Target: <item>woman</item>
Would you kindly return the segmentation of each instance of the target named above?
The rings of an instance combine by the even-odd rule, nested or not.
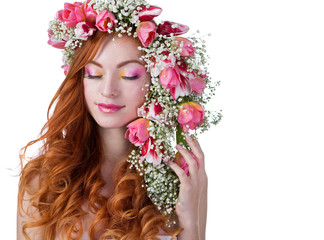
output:
[[[187,134],[190,129],[195,129],[206,122],[203,109],[198,103],[184,101],[190,100],[190,96],[202,96],[202,91],[208,84],[208,78],[191,66],[191,72],[187,68],[188,63],[180,60],[194,56],[193,42],[183,38],[175,40],[173,36],[185,33],[188,29],[183,25],[170,26],[170,21],[156,26],[152,19],[161,13],[161,9],[154,6],[147,6],[144,1],[129,1],[119,5],[113,1],[88,1],[84,3],[65,4],[64,10],[59,11],[55,20],[51,22],[49,33],[49,44],[64,51],[66,77],[49,106],[49,110],[54,109],[43,129],[40,138],[26,145],[21,156],[22,169],[18,197],[18,239],[205,239],[207,204],[207,178],[204,166],[204,155],[197,140]],[[23,166],[23,161],[26,149],[36,142],[43,142],[38,155]],[[176,126],[178,154],[173,153],[168,142],[162,136],[169,136]],[[156,190],[162,183],[168,186],[166,190]],[[157,171],[163,171],[163,177],[154,177]],[[163,51],[156,46],[166,45],[168,51]],[[177,109],[177,119],[172,114],[172,109]],[[165,197],[166,193],[177,197]],[[174,104],[180,108],[173,108]]]

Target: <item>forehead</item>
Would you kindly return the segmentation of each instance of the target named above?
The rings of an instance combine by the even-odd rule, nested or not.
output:
[[[140,44],[139,40],[129,36],[115,37],[113,41],[113,37],[109,35],[103,39],[95,56],[93,60],[99,63],[104,67],[115,67],[118,63],[131,60],[137,60],[141,57],[142,53],[138,48]],[[141,62],[144,64],[144,62],[140,61]]]

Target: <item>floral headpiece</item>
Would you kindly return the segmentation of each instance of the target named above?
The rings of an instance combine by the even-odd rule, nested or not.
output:
[[[140,175],[144,175],[143,185],[152,201],[164,215],[171,214],[175,207],[178,195],[180,183],[177,176],[167,164],[168,161],[176,161],[188,173],[188,166],[180,154],[174,152],[174,144],[181,144],[190,151],[184,136],[191,131],[194,136],[207,130],[212,124],[216,125],[222,117],[220,112],[205,110],[205,106],[215,93],[215,88],[219,83],[211,83],[207,69],[207,58],[204,40],[193,35],[187,38],[178,36],[187,33],[189,28],[184,25],[168,21],[157,24],[151,21],[163,11],[160,7],[150,5],[144,0],[89,0],[85,2],[65,3],[63,10],[58,11],[54,20],[50,22],[49,35],[49,44],[56,48],[63,49],[63,67],[66,73],[73,59],[75,50],[85,41],[97,31],[107,32],[107,34],[114,33],[119,37],[125,34],[138,38],[143,45],[139,48],[143,53],[140,59],[144,60],[147,70],[151,75],[151,84],[150,89],[145,96],[147,101],[138,110],[138,119],[128,125],[125,137],[136,146],[127,159],[136,168]]]

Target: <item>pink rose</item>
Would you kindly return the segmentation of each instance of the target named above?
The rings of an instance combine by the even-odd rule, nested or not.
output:
[[[186,102],[188,103],[183,103],[179,108],[178,117],[177,121],[179,122],[182,129],[184,133],[188,133],[189,129],[193,130],[199,125],[203,123],[204,117],[204,111],[202,107],[198,104],[193,102]]]
[[[180,166],[185,172],[189,177],[189,167],[183,156],[182,156],[180,152],[177,152],[175,156],[174,162]],[[195,155],[191,152],[190,152],[193,158],[196,160],[198,168],[199,170],[200,164],[198,160]]]
[[[163,24],[159,24],[157,29],[157,33],[162,35],[169,36],[172,34],[175,36],[183,34],[189,31],[189,27],[188,26],[173,22],[168,21],[164,21],[164,23]]]
[[[76,35],[76,38],[79,39],[83,40],[87,40],[89,36],[92,36],[97,29],[93,23],[88,21],[86,22],[81,22],[77,24],[75,29],[74,31]]]
[[[93,5],[89,5],[89,2],[92,0],[87,0],[87,1],[84,5],[84,10],[87,21],[89,21],[93,23],[97,22],[96,21],[96,18],[98,14],[97,14],[96,10],[93,9]]]
[[[116,25],[115,21],[116,19],[113,13],[110,12],[106,10],[104,10],[100,12],[100,13],[96,18],[96,26],[99,30],[103,32],[107,32],[108,30],[113,28],[114,25]]]
[[[163,111],[163,109],[159,103],[154,99],[149,106],[144,108],[144,104],[141,108],[138,108],[138,116],[140,117],[144,117],[151,120],[159,122],[163,122],[167,120],[168,118],[168,114],[164,114]]]
[[[156,151],[155,138],[154,140],[151,136],[145,143],[142,148],[142,156],[140,161],[142,162],[145,158],[146,162],[153,163],[154,166],[159,165],[160,165],[161,161],[162,161],[162,157],[161,155],[159,156]],[[161,151],[162,155],[163,155],[164,152],[163,147]]]
[[[127,125],[127,129],[128,128],[125,134],[125,138],[130,139],[128,140],[136,146],[141,146],[149,137],[149,133],[148,129],[150,126],[149,121],[148,119],[140,118],[136,120]]]
[[[52,30],[53,29],[48,29],[48,38],[49,36],[48,44],[54,47],[60,49],[64,49],[65,47],[65,45],[66,43],[68,41],[63,39],[61,40],[56,39]]]
[[[175,101],[179,96],[186,96],[190,94],[192,90],[191,91],[191,86],[189,81],[184,76],[180,75],[179,70],[177,66],[173,67],[172,69],[172,67],[166,68],[162,70],[159,76],[160,81],[162,85],[163,85],[166,90],[167,88]]]
[[[162,10],[160,7],[155,6],[151,6],[148,8],[147,8],[144,6],[139,6],[142,8],[139,12],[138,14],[140,22],[141,21],[149,21],[153,20],[153,19],[161,14]]]
[[[194,46],[193,48],[193,44],[189,39],[182,37],[175,37],[175,40],[179,42],[178,45],[179,49],[181,46],[182,52],[181,50],[180,55],[184,57],[193,56],[195,51]]]
[[[156,36],[156,27],[154,23],[152,22],[146,21],[140,23],[136,30],[138,37],[141,42],[143,46],[147,47],[152,43]]]
[[[65,23],[69,27],[74,27],[80,22],[86,21],[86,17],[83,9],[84,7],[84,5],[80,2],[76,2],[73,4],[69,3],[65,3],[64,6],[64,10],[62,10],[58,11],[57,16],[58,20]]]

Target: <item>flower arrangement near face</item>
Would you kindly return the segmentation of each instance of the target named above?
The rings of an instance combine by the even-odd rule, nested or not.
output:
[[[175,173],[168,167],[167,162],[175,159],[188,174],[188,167],[186,163],[173,149],[172,142],[175,138],[177,143],[189,148],[185,140],[185,134],[194,129],[194,134],[208,130],[211,124],[217,124],[221,118],[221,114],[203,109],[214,94],[215,88],[219,83],[212,83],[208,77],[206,51],[204,41],[197,37],[184,38],[178,36],[187,33],[189,28],[184,25],[168,21],[164,21],[157,25],[153,19],[161,14],[162,9],[156,6],[151,6],[144,0],[89,0],[85,2],[65,3],[63,10],[58,11],[55,19],[50,23],[48,44],[56,48],[63,49],[63,69],[66,74],[73,59],[75,50],[97,31],[107,32],[107,34],[115,33],[119,38],[124,34],[138,38],[143,45],[138,48],[144,53],[141,58],[146,64],[147,71],[151,74],[151,85],[149,91],[145,96],[146,100],[142,107],[138,109],[138,118],[127,126],[125,137],[137,147],[130,155],[128,159],[132,167],[136,167],[140,175],[144,175],[144,182],[148,195],[163,214],[169,214],[174,210],[178,195],[179,187],[179,181]]]

